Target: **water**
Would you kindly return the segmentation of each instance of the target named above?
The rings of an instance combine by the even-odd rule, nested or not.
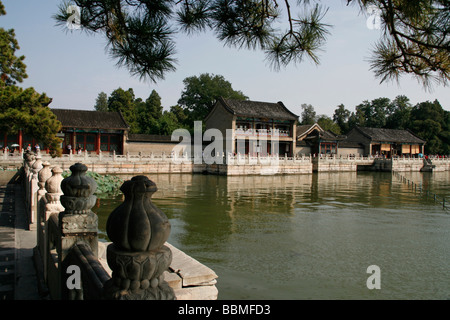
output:
[[[172,231],[169,242],[214,270],[218,275],[219,299],[450,299],[450,212],[414,192],[390,173],[352,172],[283,176],[249,176],[229,177],[205,175],[153,175],[148,177],[157,183],[159,190],[153,197],[154,203],[164,211],[171,221]],[[407,178],[423,185],[439,195],[450,197],[450,172],[420,173],[404,173]],[[122,200],[102,200],[94,211],[98,211],[100,230],[104,230],[107,216]],[[369,265],[378,265],[381,271],[381,290],[369,290],[366,285]]]

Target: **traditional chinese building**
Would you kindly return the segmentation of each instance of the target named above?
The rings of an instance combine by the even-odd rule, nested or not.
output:
[[[224,138],[224,150],[230,151],[228,152],[254,155],[258,154],[263,155],[277,153],[281,155],[293,156],[295,148],[296,127],[298,116],[287,109],[282,102],[273,103],[256,101],[227,99],[219,98],[211,111],[205,119],[206,125],[206,129],[219,129]],[[278,142],[277,150],[275,151],[274,142]],[[226,138],[228,132],[228,141]]]
[[[380,128],[354,127],[347,135],[346,142],[353,143],[357,143],[364,148],[364,156],[372,155],[373,156],[384,156],[388,158],[398,156],[408,156],[413,157],[424,152],[424,146],[426,142],[412,133],[411,131],[407,130],[388,129]]]
[[[306,155],[313,154],[313,155],[326,154],[330,155],[338,153],[338,148],[339,142],[343,140],[343,136],[339,136],[328,130],[328,131],[323,129],[316,123],[312,125],[301,125],[297,126],[296,147],[296,154],[302,154]]]
[[[63,139],[62,145],[63,153],[69,153],[70,150],[80,150],[99,153],[100,149],[103,152],[116,152],[116,154],[124,154],[124,146],[129,127],[120,112],[110,112],[63,109],[51,109],[62,125],[62,131],[57,135]]]

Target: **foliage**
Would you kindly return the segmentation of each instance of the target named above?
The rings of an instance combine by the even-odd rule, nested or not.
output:
[[[344,133],[348,132],[348,120],[351,114],[351,112],[345,108],[344,104],[340,104],[334,112],[333,117],[333,121],[338,125],[341,132]]]
[[[37,140],[43,143],[45,147],[49,148],[50,152],[53,156],[57,156],[61,155],[60,140],[56,135],[61,129],[61,124],[48,106],[53,99],[47,97],[45,93],[42,94],[38,93],[32,88],[23,89],[14,85],[8,86],[0,85],[0,132],[15,133],[22,129],[23,133],[33,136]]]
[[[0,121],[0,132],[9,133],[17,133],[20,129],[25,134],[33,136],[38,141],[43,143],[45,147],[48,147],[52,156],[61,155],[60,139],[55,136],[61,130],[61,124],[48,107],[52,100],[43,93],[38,93],[32,88],[23,89],[14,85],[18,82],[22,82],[24,78],[27,78],[26,67],[23,62],[24,56],[16,57],[15,52],[19,47],[13,28],[7,31],[2,28],[0,28]],[[0,0],[0,16],[6,14],[5,8]]]
[[[25,58],[23,55],[18,57],[15,55],[15,51],[20,49],[18,42],[15,37],[15,33],[13,29],[5,30],[4,28],[0,28],[0,81],[7,85],[13,85],[19,82],[28,77],[26,73],[26,66],[23,62]],[[0,16],[6,14],[6,12],[3,5],[0,0]]]
[[[98,95],[97,99],[96,97],[96,102],[94,107],[96,111],[108,111],[108,97],[106,93],[104,92],[100,92]]]
[[[212,75],[205,73],[198,76],[194,76],[183,79],[184,87],[180,98],[177,103],[184,109],[188,118],[188,122],[192,128],[193,126],[193,121],[199,120],[203,121],[213,107],[216,100],[220,97],[227,99],[247,100],[249,98],[240,91],[234,91],[230,82],[220,75]]]
[[[410,74],[427,88],[432,87],[433,82],[447,86],[450,74],[450,22],[450,4],[448,0],[417,0],[413,1],[403,0],[362,0],[358,2],[365,8],[376,7],[379,11],[383,35],[375,46],[370,62],[371,68],[381,81],[391,80],[398,81],[402,74]]]
[[[418,136],[427,141],[425,148],[425,152],[431,154],[450,154],[450,143],[449,139],[450,133],[450,112],[443,109],[438,100],[433,102],[428,101],[419,103],[412,108],[410,119],[411,123],[410,127]]]
[[[316,113],[313,106],[310,104],[302,104],[301,106],[302,110],[301,115],[301,124],[304,125],[311,125],[315,123],[317,119],[316,118]]]
[[[125,90],[119,87],[111,93],[108,99],[108,110],[113,111],[120,112],[130,127],[130,133],[138,133],[136,119],[135,96],[132,88]]]
[[[307,58],[318,64],[318,54],[322,49],[330,32],[331,26],[323,22],[328,10],[324,1],[290,0],[281,1],[271,0],[126,0],[91,1],[87,0],[66,0],[59,6],[59,11],[54,17],[58,24],[64,26],[73,13],[67,8],[75,3],[81,10],[80,22],[83,30],[89,33],[99,33],[107,38],[107,50],[112,57],[116,59],[118,65],[128,68],[131,74],[152,81],[163,79],[166,73],[175,70],[175,36],[179,31],[189,34],[211,30],[221,42],[231,47],[265,51],[267,60],[275,70],[288,65],[302,62]],[[381,38],[373,50],[370,65],[375,74],[381,81],[396,80],[403,74],[412,74],[427,87],[431,87],[432,83],[447,84],[450,70],[449,45],[450,24],[448,22],[450,13],[448,0],[347,0],[347,4],[356,4],[365,13],[372,12],[376,7],[383,31]],[[295,10],[299,11],[297,16],[293,14]]]
[[[104,199],[121,194],[120,188],[124,181],[124,180],[117,176],[105,174],[101,174],[91,171],[87,171],[85,175],[91,177],[97,182],[97,188],[95,193],[98,198]],[[62,174],[63,178],[67,178],[71,175],[70,171],[64,171]]]
[[[369,102],[367,99],[360,104],[355,107],[355,124],[360,126],[380,128],[384,127],[386,123],[386,111],[389,106],[390,100],[387,98],[378,98]]]
[[[137,101],[137,105],[136,109],[137,115],[137,122],[139,129],[139,133],[150,134],[160,134],[161,130],[160,129],[161,124],[160,121],[163,114],[163,108],[161,104],[161,98],[158,93],[153,89],[150,95],[145,102],[141,101],[142,100]]]
[[[338,124],[334,122],[331,118],[325,115],[321,115],[320,117],[319,115],[317,122],[320,127],[324,130],[326,131],[330,131],[337,135],[339,135],[341,134],[341,130]]]

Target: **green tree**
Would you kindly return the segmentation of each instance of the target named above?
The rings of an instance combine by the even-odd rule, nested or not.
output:
[[[170,107],[170,112],[173,113],[176,118],[177,122],[178,123],[180,127],[187,128],[189,128],[188,120],[188,116],[185,111],[181,106],[177,105]]]
[[[330,131],[337,135],[339,135],[342,133],[339,125],[332,120],[329,116],[325,115],[320,115],[318,118],[317,122],[320,127],[324,130],[326,131]]]
[[[339,126],[341,133],[347,133],[349,130],[349,126],[348,121],[351,114],[351,112],[345,108],[344,104],[340,104],[335,110],[333,116],[333,121]]]
[[[150,95],[145,102],[141,102],[137,103],[137,121],[139,129],[139,133],[150,134],[159,134],[161,125],[160,120],[163,114],[162,112],[163,108],[161,104],[161,99],[158,93],[153,89]]]
[[[176,115],[173,112],[169,111],[165,111],[160,119],[160,121],[159,134],[164,135],[170,135],[174,132],[173,131],[179,128],[180,128]]]
[[[60,156],[62,152],[60,146],[61,140],[55,135],[61,130],[62,126],[52,111],[48,107],[52,100],[51,98],[47,97],[45,93],[42,94],[38,93],[32,88],[23,89],[14,85],[8,86],[2,85],[0,88],[0,132],[12,133],[16,133],[22,130],[24,134],[31,135],[37,140],[42,142],[44,146],[49,148],[50,152],[53,156]]]
[[[7,30],[0,28],[0,132],[15,134],[21,130],[25,134],[33,136],[35,139],[43,143],[45,147],[49,148],[50,152],[53,156],[59,156],[62,152],[60,146],[61,141],[56,135],[61,129],[61,124],[48,106],[51,103],[52,99],[43,94],[38,93],[32,88],[23,89],[15,85],[18,82],[22,82],[24,78],[27,78],[26,67],[23,62],[24,56],[16,57],[15,52],[19,47],[13,29]],[[0,0],[0,15],[6,15],[6,10]]]
[[[370,105],[370,109],[366,110],[366,124],[368,127],[383,128],[386,124],[386,120],[387,112],[391,102],[389,98],[378,98],[371,101]]]
[[[236,99],[245,100],[249,98],[240,91],[234,91],[230,82],[220,75],[212,75],[205,73],[198,76],[194,76],[183,79],[184,88],[181,94],[181,98],[178,100],[178,104],[183,108],[188,116],[190,126],[193,127],[193,121],[199,120],[203,121],[214,105],[217,99],[221,97],[228,99]]]
[[[16,50],[20,49],[18,42],[15,37],[15,33],[13,29],[5,30],[4,28],[0,28],[0,81],[7,85],[12,85],[22,81],[28,77],[26,73],[26,66],[23,62],[25,58],[23,55],[18,57],[15,54]],[[0,0],[0,16],[7,14],[3,5]]]
[[[386,119],[386,128],[397,129],[408,129],[411,125],[411,121],[410,121],[412,106],[408,98],[404,95],[400,95],[395,98],[390,104],[387,118]]]
[[[96,97],[96,102],[94,107],[96,111],[109,111],[108,108],[108,97],[106,93],[104,92],[100,92],[98,95],[97,99]]]
[[[328,10],[325,1],[287,0],[283,1],[271,0],[129,0],[88,1],[84,0],[64,0],[54,18],[61,26],[65,26],[73,12],[67,10],[70,5],[77,4],[81,9],[81,25],[83,30],[104,35],[107,40],[107,50],[112,57],[116,59],[118,65],[128,68],[131,74],[153,81],[163,79],[166,73],[175,70],[175,34],[180,31],[189,34],[210,30],[217,36],[218,40],[231,47],[260,50],[265,52],[267,58],[273,68],[277,69],[309,59],[319,65],[318,53],[324,47],[331,26],[322,22]],[[354,4],[360,7],[362,12],[368,13],[375,8],[383,32],[381,38],[374,49],[370,63],[375,75],[383,81],[396,80],[403,74],[412,74],[429,87],[433,81],[444,85],[448,83],[450,69],[449,52],[450,26],[448,22],[450,13],[448,0],[409,1],[405,0],[347,0],[347,4]]]
[[[120,112],[130,127],[130,133],[138,133],[139,129],[136,118],[135,97],[132,87],[125,91],[120,87],[111,93],[108,99],[108,111],[116,111]]]
[[[302,110],[301,115],[301,123],[299,124],[306,125],[311,125],[315,123],[317,119],[316,118],[316,113],[313,106],[310,104],[302,104],[301,106]]]
[[[379,128],[383,128],[386,124],[386,119],[387,111],[390,105],[390,99],[386,98],[378,98],[369,102],[368,100],[363,101],[363,102],[355,107],[355,112],[350,115],[349,122],[349,127],[352,128],[355,126],[362,126]]]
[[[419,103],[412,108],[411,113],[412,131],[427,142],[425,146],[425,153],[432,154],[446,154],[450,151],[448,138],[450,135],[450,112],[443,109],[438,100],[432,102],[428,101]]]

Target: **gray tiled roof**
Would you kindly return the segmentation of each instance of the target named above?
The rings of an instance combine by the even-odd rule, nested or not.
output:
[[[242,100],[226,99],[220,98],[219,100],[225,107],[231,113],[239,116],[243,116],[259,118],[279,119],[286,120],[297,120],[298,116],[293,113],[286,108],[282,102],[275,103],[254,101],[246,100]]]
[[[84,110],[62,109],[50,109],[56,115],[57,119],[61,122],[63,127],[74,128],[106,129],[120,129],[124,130],[128,129],[128,125],[123,118],[120,112],[112,112],[94,111]]]
[[[128,137],[128,141],[135,142],[162,142],[169,143],[173,142],[174,143],[178,143],[178,141],[172,141],[170,135],[161,135],[141,134],[129,134]]]
[[[372,141],[385,142],[410,143],[425,143],[425,141],[416,136],[408,130],[389,129],[379,128],[357,127],[356,126],[356,130],[360,131],[364,135],[371,139]]]

